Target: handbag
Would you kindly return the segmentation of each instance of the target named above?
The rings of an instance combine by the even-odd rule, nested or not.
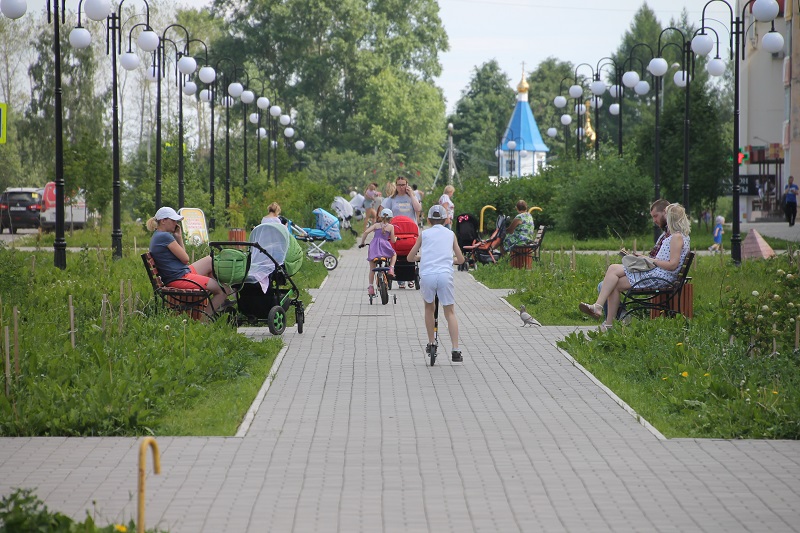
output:
[[[641,256],[627,255],[622,258],[622,264],[628,271],[636,273],[649,271],[656,268],[655,263],[649,257]]]
[[[244,280],[248,272],[250,265],[250,254],[238,249],[226,248],[214,255],[212,263],[214,278],[222,284],[233,285],[241,284]]]

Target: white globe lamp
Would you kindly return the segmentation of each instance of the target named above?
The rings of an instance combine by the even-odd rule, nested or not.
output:
[[[555,107],[560,108],[558,109],[565,107],[567,103],[567,99],[563,96],[559,95],[554,98],[553,104],[554,102]]]
[[[569,96],[576,99],[579,98],[583,95],[583,88],[579,85],[575,84],[577,85],[572,85],[569,89]]]
[[[282,115],[281,115],[279,120],[280,124],[284,126],[288,126],[291,122],[291,119],[289,115],[284,114]]]
[[[22,17],[27,12],[27,2],[24,0],[0,0],[0,10],[8,19],[17,19]]]
[[[256,102],[257,105],[259,109],[264,110],[268,109],[269,107],[270,102],[268,98],[264,97],[259,97]]]
[[[703,33],[698,34],[692,39],[691,44],[692,51],[698,55],[705,56],[709,54],[713,48],[714,42],[710,35]]]
[[[547,134],[548,136],[552,138],[556,137],[557,133],[557,129],[553,127],[549,128],[548,127]]]
[[[756,0],[752,6],[752,12],[756,20],[760,22],[772,22],[778,15],[780,7],[776,0]]]
[[[213,67],[208,66],[204,66],[200,68],[198,75],[199,79],[205,84],[209,84],[214,82],[216,78],[216,73]]]
[[[622,80],[624,85],[629,88],[634,88],[640,80],[639,74],[634,71],[629,71],[624,73]]]
[[[284,129],[284,136],[288,138],[290,138],[294,136],[295,132],[294,128],[288,127]]]
[[[244,90],[242,84],[238,82],[233,82],[228,85],[228,93],[231,97],[236,98],[240,97]]]
[[[123,68],[128,71],[132,71],[139,67],[140,61],[138,55],[133,52],[126,52],[120,55],[120,62]]]
[[[642,96],[650,92],[650,86],[648,82],[644,80],[641,80],[635,85],[634,90],[638,95]]]
[[[706,65],[706,69],[710,75],[717,77],[722,76],[726,70],[726,66],[723,60],[718,57],[710,60]]]
[[[572,119],[571,115],[567,114],[563,114],[560,118],[561,124],[567,126],[572,123]]]
[[[620,107],[618,103],[614,103],[609,106],[609,112],[610,114],[615,116],[619,115],[620,111]]]
[[[273,105],[269,110],[270,115],[274,118],[276,118],[281,115],[281,109],[278,105]]]
[[[87,17],[94,21],[100,21],[105,19],[112,13],[112,6],[110,0],[87,0],[84,4],[84,11]]]
[[[194,73],[197,67],[196,59],[185,55],[179,59],[178,64],[178,68],[181,73],[185,75],[190,75]]]
[[[668,63],[664,58],[660,57],[654,57],[649,63],[647,68],[649,72],[655,76],[660,77],[664,75],[667,71],[669,67]]]
[[[762,45],[767,52],[775,54],[783,50],[784,46],[784,39],[782,35],[778,32],[773,30],[765,34],[762,39]]]
[[[298,150],[303,150],[305,146],[305,145],[304,141],[300,140],[297,140],[295,144],[295,148]]]
[[[600,96],[600,95],[604,94],[607,88],[605,82],[600,80],[596,80],[592,82],[590,88],[591,92],[596,96]]]
[[[186,81],[183,86],[182,89],[183,93],[188,96],[192,96],[193,95],[197,92],[197,88],[198,88],[196,83],[192,81]]]
[[[151,52],[155,51],[158,47],[160,40],[158,36],[154,31],[150,30],[146,30],[141,32],[137,38],[137,46],[141,49],[147,52]]]
[[[212,95],[211,91],[208,89],[204,89],[200,91],[200,100],[207,103],[211,101]]]

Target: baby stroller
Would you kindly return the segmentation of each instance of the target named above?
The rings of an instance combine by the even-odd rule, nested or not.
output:
[[[419,235],[419,228],[416,222],[410,218],[400,215],[393,218],[392,223],[395,228],[396,243],[391,244],[397,254],[397,259],[395,265],[394,281],[413,282],[415,287],[419,291],[419,271],[417,263],[407,259],[408,254],[416,242]]]
[[[304,306],[299,297],[301,293],[291,277],[299,271],[302,264],[303,252],[296,240],[292,238],[287,228],[281,224],[267,223],[255,227],[251,233],[249,242],[210,242],[212,260],[215,270],[215,277],[222,282],[233,281],[232,287],[236,290],[237,311],[235,320],[236,324],[266,325],[274,336],[282,334],[287,325],[286,314],[291,306],[295,306],[295,318],[298,333],[303,334],[304,316]],[[243,281],[220,279],[220,263],[224,266],[224,262],[215,261],[215,250],[218,256],[223,256],[232,249],[227,247],[246,247],[249,265]]]
[[[301,228],[290,221],[287,224],[291,232],[297,240],[307,243],[307,256],[312,260],[316,262],[322,261],[326,269],[331,270],[335,269],[338,264],[338,260],[335,255],[325,251],[320,247],[326,242],[341,240],[339,228],[339,221],[337,217],[320,208],[313,209],[316,220],[316,228]]]
[[[506,233],[506,219],[508,218],[503,215],[498,215],[495,229],[491,235],[486,240],[477,240],[471,245],[462,247],[470,257],[469,261],[477,267],[478,263],[488,264],[495,263],[502,255],[500,248]]]
[[[359,221],[364,219],[365,211],[363,207],[364,200],[364,196],[354,191],[351,194],[351,199],[349,203],[353,207],[354,213],[354,218]]]
[[[458,266],[458,271],[467,271],[475,264],[471,254],[467,253],[464,247],[473,245],[479,240],[478,229],[478,219],[475,215],[469,214],[461,214],[456,217],[456,234],[459,247],[467,260],[462,264]]]
[[[354,215],[354,207],[342,197],[336,196],[330,207],[336,214],[340,222],[341,229],[349,230],[353,236],[358,236],[358,234],[351,226],[351,222],[350,222]]]

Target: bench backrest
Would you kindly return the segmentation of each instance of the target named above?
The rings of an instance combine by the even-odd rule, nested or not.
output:
[[[535,238],[533,242],[535,244],[540,244],[543,238],[543,236],[545,232],[545,226],[540,226],[538,230],[537,231]]]
[[[156,266],[153,258],[150,252],[146,252],[141,255],[145,267],[148,274],[149,279],[154,290],[156,290],[163,287],[163,283],[161,279]]]
[[[679,286],[682,287],[685,283],[687,281],[690,268],[696,253],[689,251],[686,256],[678,277]]]

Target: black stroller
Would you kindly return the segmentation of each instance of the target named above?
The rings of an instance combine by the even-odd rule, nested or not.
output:
[[[456,231],[457,241],[460,248],[466,259],[464,263],[458,266],[458,271],[467,271],[472,267],[474,267],[475,261],[472,255],[465,250],[465,246],[472,246],[475,242],[479,240],[478,229],[478,218],[474,215],[466,213],[456,216]]]
[[[210,242],[212,263],[214,263],[215,250],[219,256],[232,247],[246,248],[249,263],[244,280],[235,280],[231,285],[236,292],[237,311],[234,320],[237,325],[267,326],[273,335],[283,334],[287,324],[287,313],[290,307],[295,306],[295,319],[298,333],[303,334],[304,316],[304,307],[299,290],[292,278],[302,265],[303,253],[298,243],[289,233],[288,229],[281,224],[267,223],[258,226],[252,230],[249,242]],[[215,263],[215,278],[217,268]]]

